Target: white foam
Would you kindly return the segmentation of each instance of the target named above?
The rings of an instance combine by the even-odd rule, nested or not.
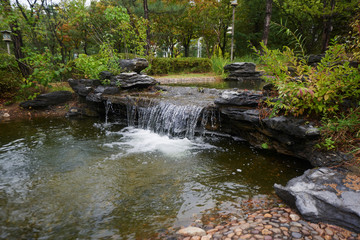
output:
[[[121,148],[118,150],[125,150],[126,154],[137,153],[160,152],[166,155],[179,156],[184,154],[188,154],[192,153],[197,150],[211,149],[216,147],[210,144],[204,143],[201,139],[191,140],[185,138],[181,139],[177,138],[170,138],[167,136],[162,136],[153,132],[149,130],[139,129],[132,127],[126,127],[120,131],[112,134],[119,135],[120,139],[117,141],[112,142],[103,144],[104,147],[115,148]],[[116,156],[112,156],[112,158]]]

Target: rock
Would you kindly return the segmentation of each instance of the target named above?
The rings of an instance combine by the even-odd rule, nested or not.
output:
[[[127,89],[130,88],[145,88],[147,87],[156,85],[158,82],[153,78],[149,76],[145,75],[138,74],[134,72],[130,72],[132,73],[122,73],[116,76],[112,77],[111,82],[112,85],[121,86],[119,87]]]
[[[229,73],[228,77],[224,80],[245,80],[252,79],[250,80],[260,79],[262,73],[255,71],[256,66],[254,63],[248,62],[234,62],[236,63],[229,64],[224,67],[224,70]]]
[[[33,100],[27,101],[20,103],[20,106],[24,108],[31,109],[39,109],[46,108],[50,106],[61,104],[66,102],[72,99],[72,93],[68,91],[55,91],[57,92],[53,92],[39,95]]]
[[[292,221],[299,221],[300,219],[300,217],[296,214],[290,214],[290,216],[289,216]]]
[[[315,66],[319,63],[320,63],[321,59],[326,56],[324,55],[326,54],[320,54],[316,55],[309,55],[308,60],[307,58],[308,65]]]
[[[259,101],[261,100],[263,96],[261,92],[251,91],[237,91],[239,92],[231,91],[224,91],[219,98],[215,100],[215,104],[222,105],[232,105],[239,106],[254,107],[258,106]]]
[[[110,78],[114,75],[110,72],[108,71],[103,71],[99,73],[99,77],[101,80],[110,79],[112,79]]]
[[[360,191],[358,191],[357,187],[352,185],[352,179],[357,182],[358,177],[348,175],[345,171],[338,169],[321,168],[308,170],[301,176],[290,180],[285,187],[277,184],[274,185],[275,191],[279,197],[283,199],[289,205],[297,209],[302,216],[307,220],[313,222],[324,222],[340,226],[358,233],[360,232]]]
[[[205,230],[201,229],[202,228],[192,227],[189,227],[181,229],[176,233],[183,236],[205,236],[206,234]]]
[[[69,79],[68,82],[70,86],[74,91],[77,94],[82,97],[86,97],[92,90],[93,92],[93,87],[96,87],[100,85],[102,83],[99,81],[97,82],[96,80],[86,79],[81,79],[77,80],[73,79]]]
[[[291,235],[293,238],[298,239],[302,238],[302,234],[298,232],[292,232]]]
[[[305,121],[301,119],[291,118],[283,116],[279,116],[281,117],[265,118],[263,121],[268,128],[286,133],[288,135],[289,135],[301,138],[310,137],[319,137],[320,135],[320,130],[317,128],[310,124],[305,124]]]
[[[224,70],[228,72],[232,72],[236,71],[241,72],[254,72],[256,67],[256,64],[251,62],[236,62],[234,63],[229,64],[225,66],[224,65]]]
[[[135,72],[140,73],[141,71],[149,66],[149,64],[147,60],[143,58],[137,58],[133,59],[123,59],[119,60],[119,65],[123,72]]]
[[[75,117],[80,116],[84,113],[83,112],[81,108],[74,107],[71,107],[67,113],[66,112],[66,117]]]

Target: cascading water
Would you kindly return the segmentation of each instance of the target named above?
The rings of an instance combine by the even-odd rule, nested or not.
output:
[[[111,100],[110,99],[107,99],[106,103],[105,101],[105,122],[107,125],[108,121],[108,117],[110,109],[112,111],[113,111],[112,104]]]
[[[202,106],[190,105],[178,105],[167,102],[162,102],[154,104],[150,103],[148,106],[144,107],[137,106],[133,104],[127,104],[127,117],[129,126],[134,126],[139,128],[151,130],[159,134],[178,137],[185,137],[191,139],[198,133],[203,133],[206,125],[207,125],[210,116],[211,125],[214,125],[214,113]]]

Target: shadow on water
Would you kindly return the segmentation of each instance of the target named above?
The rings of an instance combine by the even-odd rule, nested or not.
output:
[[[63,239],[86,238],[109,238],[130,239],[154,237],[162,229],[174,226],[187,225],[193,220],[193,215],[224,203],[233,203],[256,197],[273,196],[272,186],[275,182],[284,184],[290,179],[303,173],[310,166],[289,157],[256,150],[244,143],[233,139],[209,136],[187,139],[172,138],[154,133],[149,130],[127,127],[120,123],[105,124],[91,119],[70,120],[60,119],[41,119],[23,122],[0,123],[0,238],[42,238]]]

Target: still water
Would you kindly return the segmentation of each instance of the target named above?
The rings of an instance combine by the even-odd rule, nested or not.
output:
[[[100,121],[88,119],[73,120],[59,119],[41,119],[33,121],[0,123],[0,238],[21,239],[37,238],[46,239],[105,239],[109,238],[128,239],[151,238],[164,229],[171,227],[190,224],[194,215],[208,209],[228,203],[234,203],[258,197],[271,196],[273,192],[272,186],[275,182],[284,184],[290,179],[301,174],[308,167],[289,157],[260,152],[237,140],[212,136],[200,137],[192,140],[172,138],[161,136],[150,131],[125,126],[120,123],[105,124]]]
[[[231,81],[227,80],[227,81],[223,80],[219,80],[211,82],[195,82],[179,83],[167,84],[165,85],[174,86],[178,86],[202,88],[206,88],[227,89],[245,89],[258,91],[263,89],[263,86],[267,83],[263,80],[259,79],[255,79],[251,80],[248,79],[246,80]]]

